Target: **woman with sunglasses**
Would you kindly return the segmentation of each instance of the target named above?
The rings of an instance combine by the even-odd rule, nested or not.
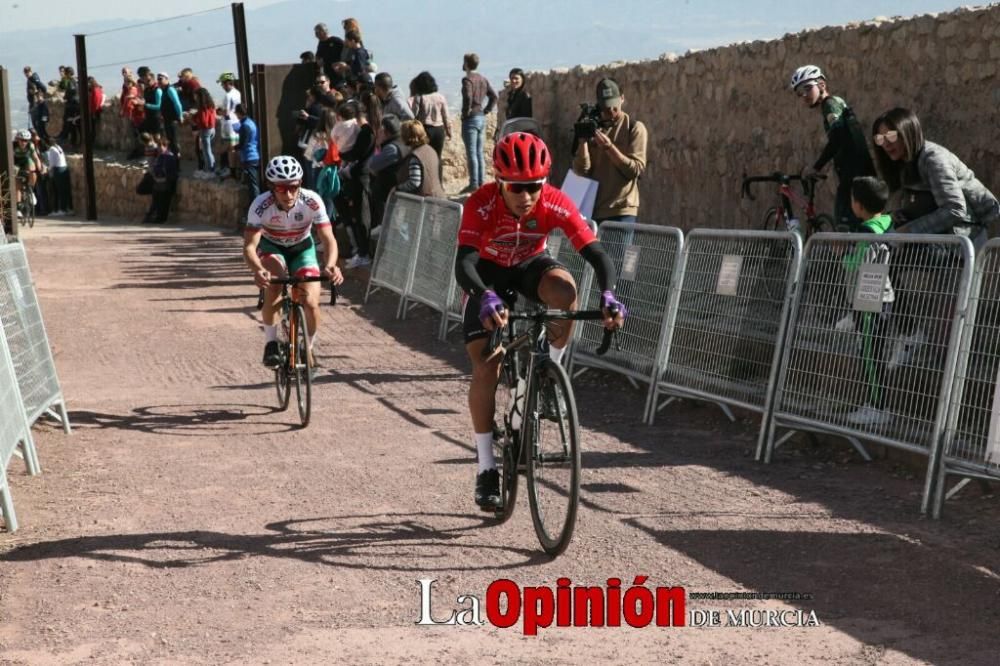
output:
[[[978,248],[986,241],[988,224],[1000,221],[1000,211],[997,199],[962,161],[949,150],[924,138],[918,117],[911,110],[897,107],[885,112],[874,122],[872,131],[876,161],[884,179],[893,193],[900,192],[900,207],[891,214],[897,231],[909,233],[953,233],[968,236]]]
[[[872,132],[877,166],[900,206],[891,213],[895,232],[964,235],[972,241],[977,250],[986,242],[989,225],[1000,221],[1000,205],[995,197],[960,159],[944,147],[924,139],[919,119],[911,110],[897,107],[885,112],[874,121]],[[893,275],[893,284],[900,285],[894,317],[901,336],[894,345],[888,367],[892,369],[906,364],[927,338],[919,311],[933,310],[936,306],[933,294],[923,292],[915,286],[908,288],[909,276]],[[951,250],[938,246],[913,246],[910,256],[897,254],[899,266],[915,268],[918,274],[923,267],[950,264],[955,261]]]
[[[337,266],[338,250],[331,224],[322,200],[315,192],[302,188],[303,168],[293,156],[280,155],[270,160],[264,173],[271,190],[260,195],[250,204],[244,238],[244,259],[253,271],[256,285],[266,290],[262,313],[266,343],[263,362],[268,368],[281,364],[280,348],[277,339],[276,313],[281,300],[281,286],[269,284],[272,277],[302,277],[326,275],[335,284],[341,284],[344,278]],[[303,296],[311,352],[319,328],[320,282],[305,282],[296,288]],[[324,267],[321,272],[311,231],[314,226],[325,249]]]
[[[811,64],[797,68],[791,79],[791,87],[807,107],[820,109],[827,138],[826,146],[813,165],[805,169],[803,175],[807,177],[821,173],[829,162],[833,161],[838,180],[834,208],[834,217],[838,226],[845,226],[852,231],[859,229],[862,221],[854,215],[851,205],[851,184],[856,177],[875,176],[875,170],[870,157],[863,129],[850,106],[840,97],[830,94],[825,76],[819,67]]]
[[[466,294],[463,318],[464,340],[474,370],[468,399],[479,465],[474,499],[481,509],[491,512],[500,506],[499,479],[493,453],[494,400],[500,365],[499,358],[481,358],[491,331],[507,322],[508,299],[516,293],[554,309],[576,309],[577,288],[569,271],[546,252],[547,235],[559,227],[576,249],[594,269],[602,292],[601,304],[607,329],[621,326],[626,310],[615,296],[615,266],[570,198],[546,182],[552,161],[545,143],[537,136],[520,132],[504,136],[495,146],[493,157],[496,180],[477,189],[464,204],[455,269],[458,282]],[[550,357],[559,363],[571,334],[572,321],[551,330]]]

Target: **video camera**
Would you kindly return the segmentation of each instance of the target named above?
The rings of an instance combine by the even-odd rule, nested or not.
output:
[[[602,121],[600,109],[594,104],[588,103],[581,103],[580,106],[581,111],[574,125],[574,143],[583,140],[588,140],[594,137],[597,131],[602,126]]]

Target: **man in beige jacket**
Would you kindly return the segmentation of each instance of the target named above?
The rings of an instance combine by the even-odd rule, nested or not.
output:
[[[579,143],[573,162],[573,169],[576,174],[599,182],[592,219],[599,223],[606,221],[635,222],[639,212],[639,180],[646,167],[647,129],[641,121],[632,122],[627,114],[623,112],[624,96],[617,82],[609,78],[599,80],[597,87],[597,105],[601,113],[601,123],[593,138]]]

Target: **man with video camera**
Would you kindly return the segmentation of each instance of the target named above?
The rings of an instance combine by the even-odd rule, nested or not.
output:
[[[639,180],[646,167],[647,130],[643,123],[631,120],[623,110],[624,96],[617,82],[608,77],[597,82],[597,106],[583,105],[583,112],[574,127],[574,142],[576,146],[572,168],[576,174],[599,182],[592,219],[599,224],[608,221],[636,222],[639,208]]]

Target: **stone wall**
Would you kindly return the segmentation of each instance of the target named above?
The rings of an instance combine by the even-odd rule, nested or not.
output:
[[[596,81],[612,75],[624,88],[626,112],[649,127],[648,167],[641,183],[641,222],[680,226],[756,228],[769,201],[740,202],[741,174],[764,174],[775,170],[796,171],[815,161],[825,143],[819,111],[806,108],[787,88],[790,75],[798,65],[817,64],[827,73],[831,91],[851,103],[867,133],[874,118],[893,106],[907,106],[919,114],[926,137],[954,151],[996,193],[1000,193],[1000,123],[996,122],[1000,93],[1000,5],[982,9],[959,9],[954,12],[903,19],[879,19],[862,23],[804,31],[771,42],[757,41],[676,56],[668,53],[657,60],[529,74],[527,81],[535,112],[554,151],[558,184],[570,164],[571,130],[581,102],[594,100]],[[832,210],[832,185],[817,200],[823,210]]]
[[[179,181],[170,216],[169,221],[234,228],[238,220],[243,219],[249,206],[249,196],[245,188],[230,180],[223,183],[181,177]],[[115,218],[140,223],[150,206],[151,197],[136,195],[135,190],[144,172],[144,167],[141,163],[116,161],[112,158],[95,158],[95,179],[97,206],[100,219]],[[71,175],[75,210],[80,216],[85,213],[84,177],[82,156],[71,154],[68,158]]]

